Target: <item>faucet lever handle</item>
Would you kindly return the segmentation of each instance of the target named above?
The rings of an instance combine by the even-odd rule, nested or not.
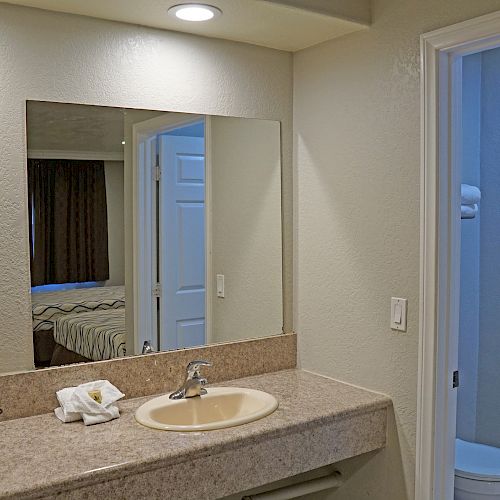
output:
[[[190,362],[187,366],[187,377],[190,378],[199,377],[200,375],[200,368],[204,366],[209,367],[213,365],[209,361],[201,360],[195,360]]]

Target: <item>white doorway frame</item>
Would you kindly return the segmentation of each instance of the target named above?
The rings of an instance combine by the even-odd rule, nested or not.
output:
[[[145,333],[139,333],[144,329],[150,328],[149,313],[153,308],[152,281],[149,276],[149,271],[153,266],[152,260],[154,254],[150,244],[145,243],[151,240],[151,231],[154,231],[156,218],[150,209],[149,204],[153,179],[152,171],[141,168],[140,150],[139,145],[141,141],[184,126],[203,121],[205,126],[205,207],[211,207],[211,177],[212,171],[210,133],[210,120],[208,116],[191,114],[175,113],[165,113],[159,116],[133,125],[132,132],[133,212],[133,240],[134,244],[133,263],[134,298],[134,348],[135,354],[140,354]],[[211,325],[212,321],[212,263],[211,244],[212,240],[211,231],[211,210],[205,209],[205,320],[206,324],[205,335],[208,343],[212,337]]]
[[[460,178],[461,136],[461,64],[464,56],[500,46],[500,11],[421,35],[421,166],[420,331],[417,409],[417,438],[415,499],[420,500],[453,500],[455,431],[456,427],[456,389],[452,389],[452,374],[457,368],[460,264]]]

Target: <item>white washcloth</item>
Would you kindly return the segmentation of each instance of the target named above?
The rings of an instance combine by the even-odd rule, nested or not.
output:
[[[68,423],[80,420],[82,420],[82,414],[78,413],[65,412],[62,407],[59,407],[54,410],[55,415],[63,422]]]
[[[83,419],[80,413],[73,411],[72,402],[72,398],[76,387],[69,387],[60,390],[56,392],[56,396],[60,405],[60,407],[54,410],[57,417],[64,422],[72,422]]]
[[[472,205],[461,205],[461,219],[474,219],[478,211],[478,206],[479,205],[476,204]]]
[[[74,387],[64,388],[56,393],[57,398],[61,407],[54,410],[57,417],[64,422],[72,422],[83,418],[85,425],[91,425],[108,421],[119,417],[119,410],[113,403],[125,396],[120,391],[107,380],[99,380]],[[96,390],[100,391],[101,398],[101,403],[94,400],[88,393]]]
[[[92,425],[106,422],[120,417],[120,413],[118,407],[114,405],[110,405],[102,412],[98,414],[86,413],[82,413],[83,420],[85,425]]]
[[[481,198],[481,192],[478,187],[473,186],[466,184],[461,184],[461,205],[474,205],[480,202]]]

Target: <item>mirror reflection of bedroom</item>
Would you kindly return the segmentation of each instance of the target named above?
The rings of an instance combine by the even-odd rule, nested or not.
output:
[[[121,109],[42,102],[27,102],[28,158],[28,190],[34,354],[36,368],[124,356],[126,351],[125,324],[124,188],[124,160],[123,155],[124,113]]]
[[[217,343],[282,333],[281,156],[280,123],[272,121],[47,102],[27,101],[27,175],[34,365],[38,368],[111,359],[120,357]]]

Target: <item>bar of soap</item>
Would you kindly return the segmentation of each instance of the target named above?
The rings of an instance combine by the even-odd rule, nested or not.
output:
[[[102,404],[102,394],[100,390],[91,390],[93,391],[88,391],[88,393],[89,397],[95,401],[100,404]]]

